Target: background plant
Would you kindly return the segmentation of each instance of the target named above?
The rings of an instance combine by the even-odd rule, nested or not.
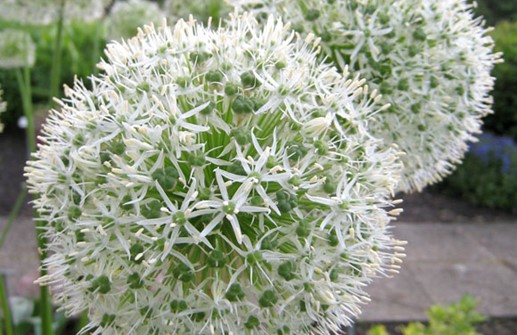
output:
[[[423,324],[419,322],[412,322],[407,326],[402,328],[402,335],[482,335],[477,332],[475,327],[480,323],[486,319],[475,310],[477,302],[472,296],[464,296],[461,300],[456,303],[447,306],[441,305],[432,306],[427,312],[429,320],[427,324]],[[371,328],[366,335],[389,335],[385,327],[380,325]]]
[[[450,176],[437,186],[435,190],[453,196],[462,198],[476,205],[496,209],[500,209],[513,213],[517,213],[515,205],[517,201],[517,146],[511,137],[505,136],[495,136],[489,133],[484,133],[481,137],[479,143],[474,143],[467,154],[462,165]]]
[[[485,120],[484,129],[499,135],[508,135],[517,140],[517,97],[514,95],[517,90],[517,22],[501,21],[496,26],[494,30],[491,34],[495,41],[497,50],[502,52],[504,56],[504,63],[497,64],[494,69],[493,75],[497,78],[494,91],[494,114],[488,116]]]
[[[65,24],[63,30],[63,53],[60,63],[62,69],[60,75],[60,83],[72,83],[74,77],[84,78],[93,73],[98,60],[94,56],[95,43],[103,47],[105,43],[101,35],[95,35],[97,23],[74,21]],[[32,100],[35,105],[47,105],[49,100],[49,77],[51,72],[56,35],[53,26],[34,27],[22,26],[23,30],[30,35],[35,45],[35,60],[31,75]],[[22,101],[15,73],[4,69],[0,69],[0,81],[4,89],[4,99],[9,102],[6,113],[1,117],[8,126],[14,126],[19,117],[22,116]],[[20,26],[5,22],[0,22],[4,29]]]

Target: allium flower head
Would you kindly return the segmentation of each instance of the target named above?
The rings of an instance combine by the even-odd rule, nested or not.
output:
[[[495,81],[490,75],[493,64],[499,60],[499,55],[492,52],[493,44],[480,18],[474,18],[470,4],[463,0],[361,0],[356,1],[340,0],[322,2],[318,0],[226,0],[231,4],[246,10],[253,10],[259,15],[275,12],[282,16],[284,20],[292,23],[294,29],[306,34],[313,33],[321,38],[325,56],[341,68],[348,64],[384,95],[383,101],[392,105],[370,127],[374,134],[398,145],[407,154],[404,159],[405,169],[399,189],[404,192],[419,190],[447,175],[462,158],[467,148],[466,142],[474,140],[473,135],[479,132],[482,117],[491,111],[492,98],[488,95]]]
[[[0,19],[7,21],[13,21],[31,25],[46,25],[59,20],[59,13],[63,0],[2,0],[0,7]],[[65,3],[63,16],[65,20],[72,20],[91,21],[100,18],[103,14],[106,0],[68,0],[63,3]]]
[[[29,33],[20,30],[12,29],[8,29],[0,31],[0,69],[10,69],[24,67],[24,66],[33,67],[35,60],[35,45]]]
[[[377,274],[395,272],[400,260],[400,242],[390,237],[387,224],[397,212],[391,199],[401,167],[396,149],[385,148],[365,131],[365,124],[378,109],[376,93],[370,93],[362,80],[352,79],[317,61],[316,46],[301,41],[281,23],[270,18],[261,30],[254,19],[247,15],[232,17],[224,28],[213,30],[181,19],[174,27],[145,27],[133,40],[107,45],[107,60],[99,64],[104,74],[92,79],[91,91],[80,82],[67,89],[61,111],[53,113],[44,129],[43,143],[26,170],[31,191],[40,195],[35,204],[43,220],[48,221],[49,257],[45,262],[50,274],[40,279],[41,284],[59,284],[54,296],[72,314],[87,309],[94,334],[250,334],[297,333],[328,334],[360,312],[358,305],[368,300],[362,288]]]
[[[137,34],[137,28],[147,24],[153,23],[158,24],[165,16],[164,12],[160,9],[156,3],[144,0],[132,0],[130,1],[120,1],[116,2],[111,11],[109,16],[105,19],[106,29],[106,35],[108,40],[117,40],[123,38],[129,38]]]

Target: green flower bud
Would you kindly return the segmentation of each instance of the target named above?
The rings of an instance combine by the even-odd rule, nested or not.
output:
[[[264,308],[267,308],[272,307],[277,303],[278,299],[276,295],[273,290],[265,290],[259,300],[259,305]]]

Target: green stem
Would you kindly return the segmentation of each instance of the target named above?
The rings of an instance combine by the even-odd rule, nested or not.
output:
[[[28,149],[30,153],[34,152],[36,148],[36,139],[34,123],[33,111],[32,98],[30,78],[30,70],[26,65],[23,70],[19,68],[16,72],[16,75],[20,92],[21,93],[22,101],[23,112],[27,122],[26,133],[26,137]]]
[[[58,96],[60,80],[61,78],[61,64],[62,45],[63,35],[64,15],[64,11],[66,0],[61,0],[61,3],[59,11],[59,15],[57,23],[57,30],[54,47],[51,71],[50,93],[49,100],[50,105],[54,105],[53,98]]]
[[[100,56],[100,40],[101,32],[100,30],[102,26],[102,22],[99,22],[96,26],[95,31],[94,42],[92,56],[92,63],[94,70],[93,75],[97,75],[99,71],[98,67],[96,65],[99,60]]]
[[[12,335],[13,331],[11,319],[11,315],[9,305],[7,293],[5,285],[4,278],[3,274],[0,274],[0,302],[3,312],[3,316],[4,318],[6,335]],[[1,332],[1,328],[0,326],[0,330]]]
[[[80,331],[81,330],[88,325],[89,320],[88,319],[88,314],[87,312],[83,312],[82,314],[81,312],[80,318],[79,318],[76,330],[76,333],[79,333]]]
[[[25,186],[22,186],[22,188],[10,213],[8,217],[6,225],[2,231],[0,237],[0,249],[1,249],[10,230],[14,221],[14,220],[18,215],[25,199],[27,192]]]
[[[22,70],[16,71],[17,79],[22,97],[22,103],[25,116],[27,120],[26,136],[29,153],[34,153],[36,150],[36,135],[33,112],[31,91],[30,70],[27,65],[22,72]],[[42,324],[42,335],[55,335],[52,326],[52,307],[48,287],[44,286],[40,286],[40,297],[41,303],[40,316]],[[46,247],[47,241],[44,235],[46,223],[40,220],[37,212],[34,210],[34,219],[36,223],[37,244],[40,251],[40,265],[46,257]],[[47,272],[42,265],[40,268],[40,277],[46,276]]]

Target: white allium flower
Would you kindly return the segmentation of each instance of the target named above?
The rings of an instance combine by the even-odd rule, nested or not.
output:
[[[187,20],[191,14],[196,19],[207,24],[210,17],[217,27],[220,19],[228,15],[232,8],[226,4],[224,0],[191,0],[187,1],[181,0],[166,0],[163,7],[173,21],[176,21],[181,18]]]
[[[106,35],[108,40],[118,40],[122,38],[129,38],[137,34],[137,28],[149,23],[159,24],[165,16],[165,13],[160,9],[156,3],[144,0],[131,0],[129,1],[120,1],[116,2],[111,11],[109,16],[105,19]]]
[[[6,108],[7,108],[7,104],[6,102],[2,100],[3,92],[3,91],[0,85],[0,114],[4,112],[5,112]],[[1,121],[1,116],[0,119],[0,133],[2,132],[4,128],[4,124]]]
[[[106,51],[107,59],[99,64],[104,73],[92,79],[90,91],[79,81],[65,92],[60,111],[54,111],[43,130],[42,144],[26,168],[29,189],[39,195],[34,204],[47,224],[49,258],[44,261],[50,275],[40,278],[40,283],[53,286],[56,299],[71,314],[87,309],[91,322],[86,329],[98,334],[330,334],[359,314],[359,306],[368,300],[364,287],[376,275],[397,272],[403,244],[391,237],[388,224],[395,212],[391,198],[401,170],[398,150],[382,147],[382,142],[370,136],[364,128],[378,108],[363,79],[352,79],[317,61],[316,46],[298,40],[285,25],[270,18],[262,29],[250,15],[232,17],[224,28],[214,30],[181,19],[175,27],[147,27],[127,42],[109,44]],[[347,119],[347,127],[340,126]]]
[[[474,135],[480,131],[481,118],[491,112],[492,99],[489,94],[495,81],[490,75],[490,71],[501,55],[493,53],[493,42],[480,18],[475,18],[470,4],[463,0],[353,0],[320,1],[316,0],[226,0],[231,4],[242,9],[255,11],[258,15],[276,13],[292,24],[294,29],[319,36],[326,58],[342,68],[347,64],[384,95],[383,102],[391,104],[369,128],[374,134],[398,145],[407,154],[404,158],[405,172],[398,189],[405,192],[418,190],[450,173],[462,158],[467,148],[466,142],[474,140]]]
[[[58,20],[61,6],[63,0],[3,0],[0,4],[0,19],[7,21],[13,21],[33,25],[46,25]],[[71,20],[92,21],[101,17],[104,13],[104,8],[108,0],[65,0],[64,16],[65,20]]]
[[[25,66],[32,67],[35,61],[35,45],[29,33],[20,30],[12,29],[8,29],[0,31],[0,69],[11,69],[23,67]]]

